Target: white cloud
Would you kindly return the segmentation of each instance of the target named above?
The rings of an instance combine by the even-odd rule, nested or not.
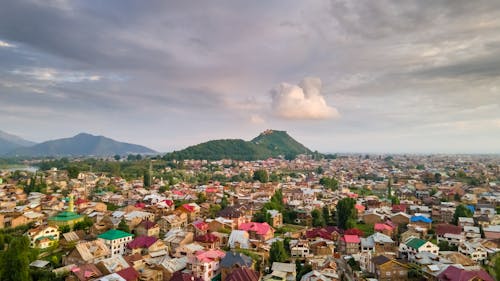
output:
[[[337,109],[327,104],[321,92],[321,79],[309,77],[303,79],[299,85],[294,85],[286,83],[282,83],[279,88],[272,91],[272,107],[274,114],[282,118],[289,119],[326,119],[339,117],[340,115]]]
[[[37,80],[55,82],[70,82],[77,83],[75,82],[94,81],[99,81],[102,77],[95,75],[90,75],[86,73],[81,72],[67,71],[62,71],[51,68],[31,68],[27,70],[15,70],[11,72],[15,74],[27,76]]]
[[[15,45],[9,43],[4,41],[0,40],[0,47],[7,47],[5,48],[11,47],[15,47]]]

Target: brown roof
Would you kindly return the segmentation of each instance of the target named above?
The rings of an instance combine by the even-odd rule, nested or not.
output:
[[[260,276],[258,272],[248,268],[244,267],[240,268],[237,268],[234,270],[227,276],[226,281],[258,281]]]
[[[438,224],[436,227],[436,234],[439,235],[443,235],[448,233],[451,234],[461,234],[462,230],[460,226],[453,225],[449,224]]]
[[[391,259],[385,256],[381,255],[377,256],[373,258],[372,257],[372,262],[376,265],[381,265],[386,263],[391,260]]]

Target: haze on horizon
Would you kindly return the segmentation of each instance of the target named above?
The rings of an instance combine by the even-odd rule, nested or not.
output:
[[[158,151],[170,151],[212,139],[229,138],[251,139],[266,129],[286,130],[291,136],[311,149],[323,152],[462,153],[500,153],[500,1],[472,1],[458,0],[436,1],[250,1],[148,1],[147,5],[140,1],[116,1],[17,0],[3,2],[0,11],[0,129],[33,141],[42,141],[70,136],[85,132],[148,146]]]

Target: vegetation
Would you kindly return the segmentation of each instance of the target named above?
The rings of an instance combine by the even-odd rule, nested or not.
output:
[[[458,225],[458,218],[461,217],[472,217],[473,214],[469,208],[463,204],[461,204],[456,207],[452,222],[453,224]]]
[[[338,188],[339,183],[338,182],[335,178],[331,177],[322,177],[319,182],[322,185],[326,188],[333,190],[337,190]]]
[[[285,131],[267,131],[250,141],[246,141],[239,139],[232,139],[216,140],[210,141],[189,147],[180,151],[176,151],[167,154],[162,158],[165,160],[201,159],[212,160],[228,159],[239,160],[260,160],[272,157],[284,156],[288,159],[293,159],[299,154],[312,154],[312,152],[289,136]]]
[[[347,229],[351,228],[355,225],[355,221],[357,214],[357,210],[356,212],[355,205],[356,201],[354,199],[350,198],[342,198],[337,204],[336,210],[337,218],[337,226],[338,226],[343,229]]]
[[[287,252],[285,249],[283,241],[275,241],[271,246],[270,251],[270,255],[269,259],[271,264],[274,262],[285,262],[289,257]]]

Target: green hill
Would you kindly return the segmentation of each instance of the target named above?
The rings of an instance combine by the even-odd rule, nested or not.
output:
[[[288,159],[293,159],[299,154],[313,154],[310,150],[292,138],[284,131],[267,130],[251,141],[246,141],[239,139],[234,139],[214,140],[188,147],[185,149],[166,154],[163,159],[170,160],[196,159],[215,160],[225,159],[242,160],[260,160],[272,157],[284,156]]]

